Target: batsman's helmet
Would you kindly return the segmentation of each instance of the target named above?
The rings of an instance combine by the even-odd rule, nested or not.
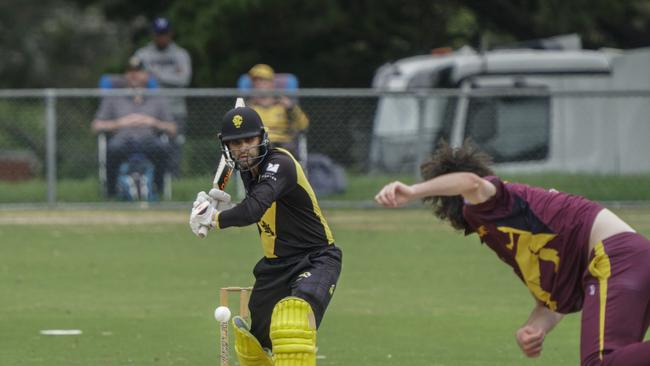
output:
[[[234,163],[236,168],[240,170],[249,170],[261,162],[268,152],[269,146],[269,142],[267,134],[260,116],[255,110],[249,107],[237,107],[229,111],[224,115],[221,132],[218,136],[222,147],[222,151],[230,161]],[[226,143],[235,140],[247,138],[260,136],[261,143],[258,146],[260,147],[259,156],[255,159],[259,159],[258,163],[245,169],[236,161],[232,157],[229,149]]]

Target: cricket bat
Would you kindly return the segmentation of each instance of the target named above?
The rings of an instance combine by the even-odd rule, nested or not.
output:
[[[223,191],[225,188],[235,168],[229,164],[226,159],[225,154],[222,154],[220,161],[218,166],[213,180],[212,187]],[[199,237],[204,238],[207,236],[208,228],[206,227],[201,227],[199,231]],[[241,107],[245,107],[244,98],[237,98],[235,105],[235,108]]]

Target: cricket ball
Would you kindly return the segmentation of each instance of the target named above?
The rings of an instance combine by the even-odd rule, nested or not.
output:
[[[220,322],[226,322],[230,319],[231,315],[231,312],[229,308],[225,306],[220,306],[215,309],[214,314],[215,319]]]

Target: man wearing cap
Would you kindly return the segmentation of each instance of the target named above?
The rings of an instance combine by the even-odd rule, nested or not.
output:
[[[297,139],[298,134],[307,128],[309,124],[309,120],[301,108],[292,100],[285,96],[279,96],[271,94],[262,94],[251,97],[247,104],[258,112],[268,130],[269,138],[272,144],[289,149],[296,157],[298,152]],[[250,69],[248,74],[252,81],[254,89],[259,90],[273,90],[275,74],[273,69],[269,65],[263,64],[257,64]],[[298,157],[302,159],[306,157]]]
[[[170,21],[167,18],[159,17],[153,20],[152,29],[152,41],[145,46],[137,50],[134,55],[140,58],[144,63],[146,70],[153,74],[162,87],[167,88],[181,88],[188,87],[191,81],[192,71],[191,59],[189,53],[183,48],[177,45],[173,40],[174,35]],[[183,98],[171,98],[170,100],[172,111],[174,118],[180,126],[185,126],[187,115],[185,102]]]
[[[158,96],[145,96],[137,91],[146,87],[149,75],[139,57],[132,56],[128,62],[126,71],[124,75],[128,88],[133,89],[134,93],[130,95],[108,96],[103,98],[91,126],[94,133],[106,133],[110,135],[107,147],[107,188],[109,196],[113,196],[116,192],[116,182],[118,166],[131,155],[137,153],[144,154],[155,165],[155,184],[159,193],[162,189],[163,177],[170,155],[170,144],[160,139],[160,134],[164,134],[172,138],[177,134],[177,128],[170,111],[164,99]]]
[[[221,207],[230,204],[230,197],[222,191],[214,189],[208,194],[201,192],[197,195],[190,218],[191,229],[197,236],[202,227],[217,229],[245,226],[256,223],[261,239],[264,256],[256,265],[253,271],[255,282],[249,302],[251,317],[250,328],[241,317],[233,317],[235,332],[235,349],[242,366],[262,366],[266,365],[285,366],[315,365],[316,347],[316,332],[335,289],[341,268],[342,253],[335,244],[331,231],[300,164],[283,148],[270,148],[266,131],[259,114],[249,107],[238,107],[225,114],[220,136],[222,152],[240,173],[247,194],[242,202],[229,209]]]

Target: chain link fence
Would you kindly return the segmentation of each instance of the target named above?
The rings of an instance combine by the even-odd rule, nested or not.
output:
[[[566,92],[502,90],[485,93],[456,90],[424,90],[406,93],[384,93],[373,90],[330,90],[304,89],[291,94],[308,116],[310,123],[306,132],[308,173],[322,200],[338,204],[367,205],[379,187],[393,178],[411,182],[417,181],[419,165],[434,150],[438,140],[443,139],[457,146],[469,137],[494,158],[497,172],[509,179],[565,190],[603,201],[645,201],[650,199],[650,145],[646,141],[650,135],[650,91],[593,92],[587,91]],[[101,178],[102,141],[90,128],[103,97],[134,97],[136,93],[123,90],[58,89],[54,90],[0,90],[0,204],[20,204],[101,203],[119,201],[116,197],[107,197]],[[144,97],[184,98],[188,114],[179,138],[172,140],[177,146],[165,194],[161,191],[158,198],[161,202],[190,202],[197,191],[209,188],[221,152],[217,137],[223,114],[234,105],[235,97],[255,95],[233,89],[142,90]],[[229,190],[241,196],[241,187],[233,183]],[[339,186],[328,190],[328,184]]]

